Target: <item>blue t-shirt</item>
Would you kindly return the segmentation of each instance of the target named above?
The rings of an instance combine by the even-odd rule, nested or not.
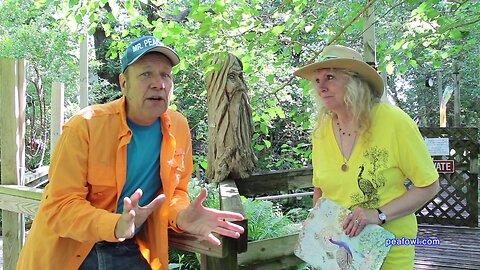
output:
[[[118,213],[122,213],[124,205],[122,200],[126,197],[130,197],[139,187],[143,192],[143,196],[140,198],[139,205],[144,206],[151,202],[157,195],[162,185],[159,173],[160,165],[160,154],[162,138],[161,124],[159,118],[151,126],[144,126],[138,125],[127,119],[128,125],[132,132],[132,138],[127,147],[127,179],[118,203]]]

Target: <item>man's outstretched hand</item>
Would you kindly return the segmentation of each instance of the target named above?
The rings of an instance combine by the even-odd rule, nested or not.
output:
[[[151,213],[155,210],[162,206],[162,205],[165,200],[165,194],[160,194],[155,198],[147,205],[143,207],[139,207],[139,200],[143,194],[143,192],[141,189],[137,189],[134,194],[130,197],[124,197],[124,206],[123,211],[121,217],[118,221],[115,228],[115,237],[121,241],[131,238],[135,235],[135,229],[142,225]]]
[[[244,228],[229,221],[240,221],[244,219],[242,215],[238,213],[226,211],[221,211],[216,209],[206,208],[202,205],[207,196],[207,191],[204,187],[198,197],[194,200],[191,203],[188,207],[180,212],[177,217],[177,226],[184,231],[193,234],[198,235],[203,237],[213,244],[219,246],[221,243],[219,239],[212,233],[217,233],[221,235],[233,238],[239,238],[244,231]]]

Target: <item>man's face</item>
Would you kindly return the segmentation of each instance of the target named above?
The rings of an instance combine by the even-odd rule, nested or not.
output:
[[[235,91],[245,91],[247,88],[245,83],[243,79],[243,71],[238,61],[235,61],[235,64],[233,65],[232,66],[228,72],[228,78],[226,86],[226,92],[229,98],[231,98]]]
[[[143,125],[150,125],[167,110],[173,89],[172,69],[172,65],[169,59],[161,53],[152,52],[145,55],[138,60],[133,64],[129,66],[125,72],[120,74],[119,80],[123,95],[126,97],[127,105],[127,117],[136,124]]]

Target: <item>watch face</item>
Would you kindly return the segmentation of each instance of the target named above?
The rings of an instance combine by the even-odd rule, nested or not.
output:
[[[386,216],[384,213],[380,213],[379,215],[379,219],[382,221],[385,221],[387,217]]]

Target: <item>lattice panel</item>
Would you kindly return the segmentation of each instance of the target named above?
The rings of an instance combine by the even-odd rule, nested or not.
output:
[[[440,180],[441,190],[435,198],[429,202],[425,204],[423,208],[416,212],[418,223],[439,224],[478,227],[478,153],[479,153],[477,132],[477,128],[420,128],[422,135],[429,138],[449,138],[450,154],[449,160],[454,160],[454,173],[448,174],[440,173]],[[411,182],[407,180],[406,185],[410,186]],[[440,159],[440,157],[435,157],[435,159]]]

